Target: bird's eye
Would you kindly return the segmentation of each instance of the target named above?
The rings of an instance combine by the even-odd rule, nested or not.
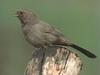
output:
[[[20,12],[20,15],[23,15],[23,12]]]

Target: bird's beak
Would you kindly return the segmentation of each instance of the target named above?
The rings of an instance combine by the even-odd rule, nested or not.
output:
[[[15,14],[16,17],[19,17],[20,14],[18,10]]]
[[[18,13],[17,14],[16,12],[14,16],[18,17],[19,16]]]
[[[16,14],[13,15],[16,17],[18,17],[18,15]]]

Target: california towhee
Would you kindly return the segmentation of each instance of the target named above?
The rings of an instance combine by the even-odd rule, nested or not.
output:
[[[37,15],[33,13],[30,11],[24,10],[20,10],[19,12],[18,10],[16,14],[22,25],[22,30],[25,36],[26,40],[30,43],[35,47],[38,48],[43,47],[47,47],[51,45],[60,45],[74,48],[85,54],[87,56],[91,58],[96,58],[96,56],[87,50],[81,47],[80,47],[73,43],[66,40],[61,32],[47,23],[38,19]]]

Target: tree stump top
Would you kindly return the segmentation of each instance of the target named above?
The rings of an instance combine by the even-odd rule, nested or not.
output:
[[[41,49],[33,53],[33,57],[32,58],[29,62],[26,68],[25,75],[79,75],[80,71],[82,67],[82,65],[81,67],[82,63],[80,59],[75,53],[71,52],[68,48],[62,47],[50,47],[46,49]]]

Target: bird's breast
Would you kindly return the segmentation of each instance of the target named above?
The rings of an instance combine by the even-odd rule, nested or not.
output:
[[[37,26],[27,26],[23,27],[23,32],[25,37],[27,41],[36,46],[37,45],[44,45],[45,43],[45,38],[44,40],[43,35],[40,30]]]

